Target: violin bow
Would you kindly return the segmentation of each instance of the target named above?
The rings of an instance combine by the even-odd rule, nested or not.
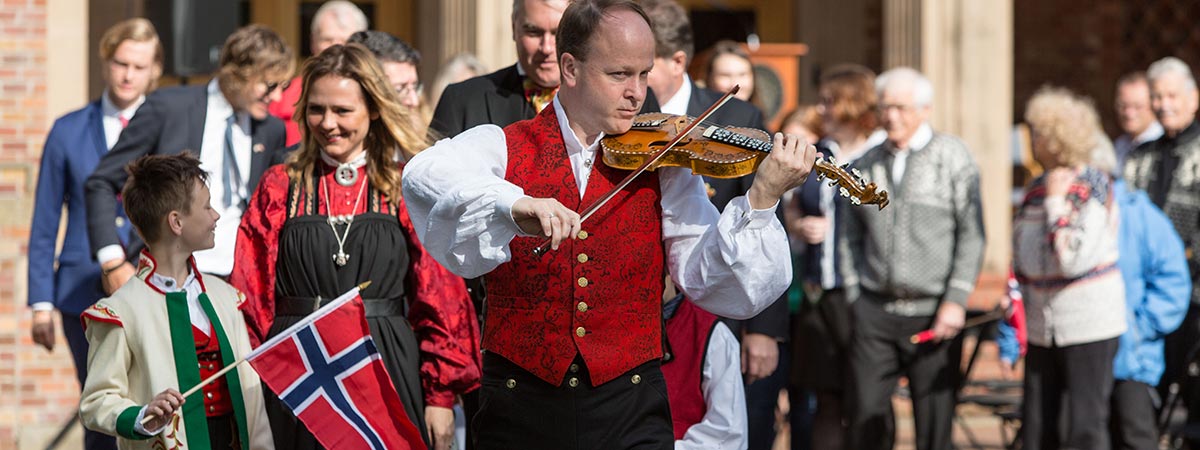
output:
[[[704,122],[716,111],[730,100],[740,90],[740,85],[735,85],[734,87],[683,129],[662,149],[649,158],[645,162],[626,177],[608,193],[589,206],[581,215],[581,223],[585,221],[640,175],[646,171],[660,160],[673,148],[686,137],[698,126]],[[541,244],[532,251],[535,255],[542,256],[549,250],[552,242],[550,238],[545,238]]]

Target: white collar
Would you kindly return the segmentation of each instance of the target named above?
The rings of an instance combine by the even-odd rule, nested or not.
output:
[[[690,77],[685,73],[683,76],[683,83],[673,96],[668,100],[660,105],[660,111],[664,113],[678,115],[686,115],[688,106],[692,92],[692,83]]]
[[[223,121],[236,111],[226,98],[224,94],[221,90],[217,78],[213,78],[207,85],[208,111],[216,115],[210,119],[216,118]],[[240,122],[242,114],[238,113],[238,119]]]
[[[122,117],[127,120],[131,119],[138,109],[145,102],[145,95],[141,96],[128,107],[122,110],[118,110],[109,97],[110,91],[106,88],[103,92],[100,99],[101,105],[101,114],[105,117]]]
[[[1164,134],[1164,130],[1160,123],[1157,120],[1152,122],[1149,127],[1131,140],[1132,145],[1136,145],[1158,139],[1160,137]]]
[[[194,272],[189,265],[188,274],[183,284],[179,284],[174,278],[163,275],[156,271],[149,276],[148,280],[149,283],[163,292],[182,292],[198,282]]]
[[[336,160],[325,153],[323,151],[319,152],[320,157],[324,163],[332,167],[339,167],[343,165],[349,165],[352,169],[357,169],[364,166],[366,163],[366,157],[367,153],[365,150],[351,161],[346,163],[342,163]]]
[[[909,140],[908,145],[902,148],[897,147],[894,145],[889,145],[889,147],[893,152],[897,152],[907,150],[914,151],[918,151],[926,147],[933,138],[932,128],[927,123],[923,123]]]

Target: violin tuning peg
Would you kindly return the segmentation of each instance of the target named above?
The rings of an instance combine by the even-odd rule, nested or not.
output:
[[[856,197],[852,197],[847,189],[843,187],[839,191],[841,196],[847,198],[854,198]]]
[[[851,168],[850,171],[855,177],[861,179],[863,176],[860,171],[856,168]]]
[[[857,205],[861,205],[861,199],[856,196],[851,196],[850,199],[851,203],[857,206]]]
[[[838,181],[835,179],[831,179],[831,180],[828,184],[829,187],[834,187],[838,185]]]

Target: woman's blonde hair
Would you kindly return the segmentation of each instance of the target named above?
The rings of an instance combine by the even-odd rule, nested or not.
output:
[[[287,172],[290,179],[306,187],[311,185],[312,170],[322,150],[313,137],[315,133],[308,125],[306,110],[315,80],[331,75],[357,81],[369,112],[378,114],[377,118],[371,119],[368,132],[362,145],[366,153],[368,178],[372,186],[386,195],[392,203],[401,197],[401,179],[397,159],[407,160],[429,145],[426,137],[415,129],[407,108],[400,104],[396,93],[373,54],[360,44],[333,45],[308,61],[303,68],[301,96],[297,104],[294,119],[304,131],[300,147],[287,160]]]
[[[1039,89],[1027,103],[1025,115],[1025,119],[1035,137],[1034,145],[1042,145],[1041,153],[1050,158],[1055,167],[1071,167],[1088,164],[1097,145],[1097,138],[1100,128],[1099,117],[1090,99],[1076,95],[1064,88],[1046,86]]]

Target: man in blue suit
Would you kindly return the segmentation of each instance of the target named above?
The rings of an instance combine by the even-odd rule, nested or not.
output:
[[[163,53],[155,28],[148,20],[138,18],[124,21],[107,30],[101,39],[99,53],[106,66],[101,71],[108,86],[100,98],[56,120],[44,146],[36,193],[29,245],[28,300],[33,312],[32,337],[34,342],[52,352],[56,342],[53,313],[56,309],[62,314],[61,325],[74,359],[77,376],[81,386],[86,376],[87,343],[79,316],[87,308],[104,295],[101,286],[99,265],[90,258],[83,185],[101,158],[116,142],[124,127],[144,101],[145,95],[156,83],[161,73]],[[85,435],[85,449],[116,449],[114,438],[88,430]],[[64,204],[67,208],[67,227],[61,251],[55,252]],[[130,227],[122,214],[113,220],[123,242],[128,238]]]

